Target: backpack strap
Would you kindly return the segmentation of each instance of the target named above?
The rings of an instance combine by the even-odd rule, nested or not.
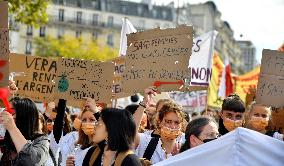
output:
[[[134,154],[134,152],[130,150],[129,150],[125,152],[120,152],[117,156],[115,160],[114,166],[121,166],[122,163],[126,156],[128,156],[130,154]]]
[[[54,166],[58,165],[57,164],[54,154],[53,156],[53,153],[50,147],[49,149],[49,154],[51,158],[54,165]]]
[[[150,161],[151,161],[152,156],[155,150],[157,145],[158,145],[159,139],[158,137],[152,137],[148,145],[147,146],[147,147],[144,153],[143,158],[145,158]]]
[[[92,154],[90,159],[89,162],[89,166],[92,166],[96,160],[99,155],[101,151],[99,147],[96,147],[96,148]]]

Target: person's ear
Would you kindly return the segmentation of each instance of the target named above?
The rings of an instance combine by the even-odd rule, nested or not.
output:
[[[219,114],[220,118],[223,119],[223,111],[220,111]]]

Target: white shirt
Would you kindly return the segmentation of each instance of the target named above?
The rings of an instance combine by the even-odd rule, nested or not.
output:
[[[140,158],[142,158],[149,143],[152,137],[147,133],[139,133],[140,139],[139,145],[138,146],[135,151],[135,154]],[[172,156],[172,154],[167,154],[167,157],[165,152],[162,148],[162,143],[160,138],[158,142],[158,143],[154,152],[151,158],[152,165],[153,164],[154,164],[164,160]]]
[[[64,166],[66,165],[66,161],[69,154],[70,155],[75,148],[75,145],[78,139],[78,133],[77,131],[73,131],[73,132],[68,133],[60,139],[59,144],[57,144],[57,146],[59,146],[62,156],[62,161],[61,165]],[[80,147],[77,151],[81,151]],[[56,145],[52,145],[55,146],[56,146]],[[77,153],[76,151],[75,154]]]
[[[178,137],[176,138],[178,139],[176,139],[178,143],[182,145],[183,144],[185,143],[185,134],[183,133]],[[150,136],[151,136],[151,135],[153,131],[154,130],[148,130],[143,133],[146,134]]]

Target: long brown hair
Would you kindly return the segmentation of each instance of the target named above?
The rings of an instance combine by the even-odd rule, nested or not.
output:
[[[85,149],[89,147],[89,146],[93,144],[93,140],[90,141],[88,135],[85,134],[81,128],[81,126],[79,130],[78,129],[79,137],[77,143],[78,144],[82,145],[81,146],[81,149]],[[81,113],[80,118],[82,118],[82,116],[85,112],[89,111],[93,113],[94,113],[92,110],[88,109],[83,109],[83,111]],[[82,127],[82,124],[81,125]]]

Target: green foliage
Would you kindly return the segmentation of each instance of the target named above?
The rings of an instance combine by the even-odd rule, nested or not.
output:
[[[37,27],[48,22],[48,17],[46,13],[46,11],[48,4],[50,0],[8,0],[9,8],[9,13],[10,11],[13,15],[15,19],[15,21],[23,23],[23,24],[32,25],[36,27]],[[4,1],[2,0],[0,0],[0,1]]]
[[[44,38],[39,37],[35,38],[36,50],[35,55],[39,56],[48,57],[61,57],[74,58],[90,60],[104,61],[109,60],[114,58],[118,56],[118,51],[114,49],[107,47],[102,47],[98,45],[96,41],[90,40],[86,40],[78,39],[74,37],[63,37],[59,39],[52,38],[48,36]]]

